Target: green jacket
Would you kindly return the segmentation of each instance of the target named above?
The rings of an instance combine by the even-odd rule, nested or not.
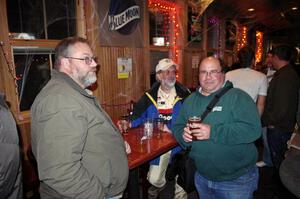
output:
[[[41,192],[42,198],[77,198],[102,199],[122,193],[126,186],[128,177],[128,165],[124,142],[121,135],[108,116],[98,103],[95,97],[91,96],[67,75],[63,73],[53,70],[51,79],[36,98],[31,108],[32,120],[31,126],[32,134],[32,151],[37,160],[39,176],[41,183]]]
[[[172,129],[177,140],[183,148],[192,145],[190,156],[194,159],[198,172],[203,176],[210,180],[216,181],[231,180],[236,178],[246,173],[249,169],[254,167],[257,160],[257,150],[253,142],[261,136],[261,127],[259,115],[256,106],[250,96],[240,89],[232,88],[224,95],[220,99],[213,109],[202,122],[211,125],[210,139],[202,141],[185,142],[182,137],[183,130],[190,116],[200,116],[204,111],[209,103],[213,98],[216,93],[220,92],[220,90],[208,96],[203,96],[198,90],[193,93],[185,100],[175,124]],[[233,84],[230,82],[226,82],[225,87]]]

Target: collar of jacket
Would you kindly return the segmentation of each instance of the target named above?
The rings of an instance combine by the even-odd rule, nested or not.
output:
[[[189,89],[185,88],[182,84],[176,81],[175,86],[176,93],[180,98],[184,98],[183,99],[187,97],[190,93]],[[155,101],[157,100],[157,96],[158,90],[160,86],[160,83],[159,82],[155,82],[151,88],[150,90],[146,91],[146,93],[147,93],[152,96],[152,97]]]
[[[177,96],[176,97],[174,101],[174,105],[179,101],[186,98],[190,93],[190,91],[181,84],[178,82],[175,83],[175,88]],[[160,84],[159,82],[155,82],[151,88],[150,90],[149,90],[145,93],[154,105],[157,109],[158,108],[157,103],[157,96],[158,90],[160,86]]]

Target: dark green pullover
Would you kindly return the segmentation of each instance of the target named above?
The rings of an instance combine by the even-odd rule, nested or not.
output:
[[[224,95],[220,99],[213,109],[202,122],[211,125],[211,132],[209,140],[201,141],[185,142],[182,137],[183,128],[186,126],[187,121],[190,116],[196,115],[200,116],[214,96],[219,90],[208,96],[202,95],[198,90],[191,94],[185,101],[172,130],[177,140],[183,148],[192,145],[190,156],[195,160],[197,170],[201,175],[210,180],[217,181],[232,180],[244,174],[250,169],[254,167],[257,160],[257,150],[253,142],[261,136],[261,125],[259,115],[255,104],[249,95],[240,89],[232,88]],[[232,85],[231,82],[226,82],[225,87]]]

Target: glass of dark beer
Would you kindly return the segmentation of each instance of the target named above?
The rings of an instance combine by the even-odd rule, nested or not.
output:
[[[188,119],[188,124],[189,128],[191,131],[195,129],[200,128],[195,124],[200,124],[201,122],[201,118],[197,116],[193,116]],[[192,132],[193,140],[197,140],[197,139],[194,135],[193,137],[193,133]]]

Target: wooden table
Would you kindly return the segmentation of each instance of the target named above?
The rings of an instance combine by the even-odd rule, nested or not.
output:
[[[128,160],[129,168],[131,169],[141,165],[146,162],[168,151],[178,145],[177,141],[175,139],[171,133],[165,132],[160,132],[156,129],[154,129],[153,136],[151,139],[146,139],[142,141],[141,142],[141,138],[143,134],[143,129],[144,128],[140,127],[138,128],[134,128],[130,129],[128,133],[124,135],[123,134],[124,139],[128,142],[131,148],[131,152],[128,156]]]

